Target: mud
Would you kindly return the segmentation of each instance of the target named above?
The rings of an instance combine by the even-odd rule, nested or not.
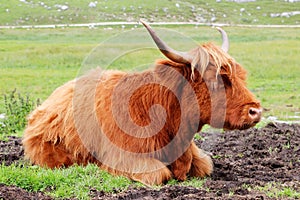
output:
[[[13,163],[23,159],[24,155],[24,151],[21,142],[21,138],[10,136],[8,139],[8,141],[0,141],[0,163],[2,163],[5,165],[10,165]]]
[[[266,127],[259,129],[254,128],[242,131],[228,131],[223,133],[217,132],[207,132],[201,133],[202,138],[196,140],[196,144],[207,152],[213,157],[214,167],[214,173],[208,178],[202,188],[196,188],[188,186],[170,185],[166,185],[158,189],[143,187],[145,188],[138,188],[130,187],[127,191],[116,193],[106,193],[92,189],[90,191],[90,195],[92,199],[276,199],[268,197],[265,193],[252,189],[256,186],[263,186],[271,182],[275,182],[294,189],[300,193],[300,124],[289,124],[270,123]],[[24,160],[23,151],[20,138],[13,137],[9,137],[8,141],[0,141],[0,163],[7,165]],[[14,186],[6,186],[0,183],[0,199],[52,199],[43,193],[32,193]],[[285,196],[281,199],[287,199]]]

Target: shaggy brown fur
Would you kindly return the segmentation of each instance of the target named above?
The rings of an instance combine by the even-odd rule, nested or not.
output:
[[[23,140],[26,158],[30,159],[32,163],[52,168],[71,165],[75,163],[85,165],[90,162],[95,163],[102,169],[106,170],[115,175],[122,175],[146,184],[160,184],[172,178],[184,180],[189,176],[203,177],[212,173],[213,167],[210,157],[197,148],[192,140],[195,133],[199,131],[205,123],[215,127],[231,129],[244,129],[252,126],[258,122],[249,117],[249,107],[260,108],[260,104],[245,86],[246,72],[234,59],[213,44],[209,43],[190,51],[195,60],[189,65],[181,64],[166,60],[158,60],[154,69],[138,73],[130,74],[119,71],[103,71],[97,69],[56,89],[49,98],[30,115],[28,124]]]

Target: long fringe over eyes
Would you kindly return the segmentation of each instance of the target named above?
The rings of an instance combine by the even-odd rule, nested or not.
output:
[[[191,71],[192,69],[191,79],[194,80],[194,72],[195,68],[199,70],[202,77],[203,77],[205,72],[207,68],[210,63],[211,58],[214,63],[215,67],[217,68],[216,73],[216,77],[221,73],[221,69],[223,69],[224,73],[229,74],[227,75],[231,76],[233,72],[233,67],[232,63],[234,63],[234,59],[221,49],[212,43],[207,43],[191,51],[192,55],[193,54],[194,58],[191,64]]]

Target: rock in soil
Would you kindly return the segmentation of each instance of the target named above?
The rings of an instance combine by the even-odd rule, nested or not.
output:
[[[272,199],[265,194],[248,188],[250,187],[263,186],[271,182],[276,182],[294,189],[296,191],[300,192],[300,124],[289,124],[270,123],[266,127],[259,129],[253,128],[241,131],[237,130],[233,131],[227,131],[223,133],[217,132],[207,132],[201,133],[202,139],[195,141],[198,146],[213,156],[214,167],[214,171],[211,177],[208,178],[202,188],[196,188],[188,186],[172,185],[166,185],[159,189],[147,188],[137,188],[131,187],[127,190],[123,192],[108,193],[91,189],[90,192],[91,199]],[[13,137],[9,137],[7,141],[0,141],[0,163],[2,162],[6,165],[23,160],[23,151],[20,138]],[[14,186],[6,186],[0,183],[0,199],[52,199],[43,193],[31,193]],[[281,198],[286,200],[286,197]]]

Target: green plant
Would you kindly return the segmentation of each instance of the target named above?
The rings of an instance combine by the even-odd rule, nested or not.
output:
[[[234,195],[234,191],[230,190],[229,191],[228,197],[229,196],[230,197]]]
[[[223,157],[220,155],[213,155],[212,158],[215,159],[219,159]]]
[[[40,104],[39,98],[35,103],[27,94],[24,98],[19,92],[18,94],[16,89],[14,89],[11,93],[7,94],[4,94],[4,102],[5,112],[0,122],[0,135],[4,136],[9,134],[13,134],[16,133],[24,128],[27,122],[26,117],[29,113],[35,106]]]
[[[199,133],[194,135],[194,139],[197,140],[205,141],[205,138],[200,135],[202,133]]]

